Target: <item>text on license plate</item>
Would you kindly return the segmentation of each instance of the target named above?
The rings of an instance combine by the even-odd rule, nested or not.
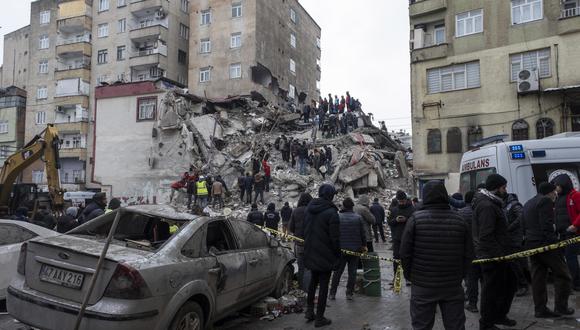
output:
[[[70,271],[45,264],[43,264],[40,271],[40,280],[43,281],[52,283],[67,287],[76,289],[80,289],[83,283],[84,279],[84,274]]]

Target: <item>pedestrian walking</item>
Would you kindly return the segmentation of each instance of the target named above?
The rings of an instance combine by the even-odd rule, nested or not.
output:
[[[288,226],[289,232],[297,238],[304,239],[304,222],[306,215],[306,208],[312,199],[311,195],[308,193],[302,193],[299,198],[296,208],[292,212]],[[303,291],[307,291],[310,283],[310,272],[305,269],[304,260],[304,243],[298,240],[295,244],[295,253],[297,260],[298,272],[297,277],[299,286]]]
[[[415,211],[415,209],[410,202],[407,195],[404,191],[399,190],[396,194],[396,199],[397,201],[396,206],[391,209],[390,215],[388,218],[388,222],[391,227],[391,237],[393,241],[392,245],[393,251],[393,259],[401,259],[400,248],[404,229],[407,221]],[[398,266],[395,261],[393,264],[394,270]],[[391,283],[394,284],[394,277]]]
[[[571,292],[572,278],[560,251],[549,251],[530,256],[532,276],[532,289],[535,314],[535,318],[548,318],[574,314],[574,309],[568,307],[568,298]],[[556,197],[556,188],[553,184],[544,182],[539,185],[539,193],[525,204],[523,214],[523,233],[525,237],[525,249],[532,249],[552,244],[558,241],[554,220],[554,201]],[[551,271],[554,284],[554,310],[550,310],[547,306],[548,299],[547,284],[548,271]]]
[[[446,330],[465,330],[464,295],[461,283],[470,268],[473,257],[473,248],[468,224],[455,211],[451,210],[449,203],[449,197],[444,185],[439,181],[430,181],[423,187],[423,206],[408,219],[402,235],[401,248],[401,259],[405,278],[412,283],[410,309],[413,330],[433,329],[436,307],[439,306],[443,323]]]
[[[366,235],[364,229],[362,217],[353,211],[354,203],[351,198],[346,198],[343,202],[343,210],[339,213],[340,245],[340,249],[359,253],[366,252]],[[343,252],[340,258],[338,269],[333,272],[330,293],[330,300],[335,300],[338,286],[345,268],[348,266],[348,276],[346,290],[346,297],[348,301],[353,299],[357,268],[359,263],[359,257],[354,255],[346,254]]]
[[[216,207],[216,203],[218,205],[220,209],[224,207],[224,201],[223,197],[225,192],[223,184],[219,181],[216,180],[212,185],[211,193],[213,200],[212,207]]]
[[[465,279],[466,287],[466,292],[467,302],[465,306],[465,309],[473,313],[479,313],[478,306],[479,288],[479,284],[481,280],[481,266],[478,264],[471,264]],[[465,194],[464,199],[466,206],[457,212],[468,226],[470,235],[472,235],[473,212],[472,203],[475,192],[473,191],[469,191]]]
[[[385,209],[380,205],[378,198],[374,198],[373,203],[370,208],[371,213],[374,215],[376,221],[373,227],[373,231],[374,235],[375,243],[378,243],[379,233],[382,241],[382,243],[386,243],[386,240],[384,232],[385,213]]]
[[[507,225],[507,221],[503,209],[503,199],[506,195],[507,180],[498,174],[491,174],[486,178],[485,188],[479,190],[475,195],[473,203],[474,212],[473,219],[473,236],[476,258],[493,258],[508,255],[510,250],[510,240]],[[517,288],[516,278],[510,261],[486,263],[481,265],[483,282],[481,292],[481,306],[480,330],[497,329],[496,325],[505,325],[511,327],[515,326],[517,322],[507,317]]]
[[[336,193],[335,189],[332,185],[324,184],[319,189],[319,197],[311,201],[307,207],[306,211],[305,226],[305,266],[311,271],[312,275],[308,290],[307,303],[307,308],[305,316],[308,322],[315,321],[315,327],[322,327],[331,324],[331,320],[324,317],[326,307],[331,273],[336,267],[340,257],[340,244],[339,239],[340,235],[339,218],[336,206],[332,202]],[[317,289],[318,287],[318,298],[316,314],[314,312],[314,302]]]
[[[577,228],[580,227],[580,193],[575,190],[571,178],[566,174],[561,174],[554,178],[552,182],[557,187],[558,197],[556,204],[556,226],[560,235],[560,240],[563,240],[575,237],[577,234]],[[573,291],[580,291],[580,269],[578,261],[578,254],[580,254],[580,242],[566,247],[564,251],[567,265],[573,280]]]
[[[260,226],[264,226],[265,222],[264,220],[263,213],[259,211],[257,206],[254,202],[251,207],[251,211],[248,213],[247,217],[247,221],[256,225]]]
[[[376,221],[374,215],[370,211],[369,207],[370,203],[369,197],[367,195],[363,195],[358,198],[358,202],[354,208],[354,211],[362,217],[365,234],[367,245],[367,250],[370,252],[374,252],[373,243],[373,237],[372,228]]]
[[[285,202],[284,206],[281,209],[280,214],[282,221],[282,230],[285,235],[289,234],[288,233],[288,225],[293,211],[288,202]]]
[[[263,205],[264,204],[264,200],[263,196],[265,187],[265,181],[261,174],[257,173],[254,177],[254,192],[255,196],[254,199],[254,203],[257,204],[258,199],[258,195],[260,197],[260,201]]]

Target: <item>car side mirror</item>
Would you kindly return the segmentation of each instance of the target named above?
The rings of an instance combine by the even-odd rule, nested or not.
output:
[[[269,245],[271,248],[275,248],[280,247],[280,242],[274,237],[270,237],[269,241]]]

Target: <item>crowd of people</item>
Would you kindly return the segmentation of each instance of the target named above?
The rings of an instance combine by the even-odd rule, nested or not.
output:
[[[116,198],[112,198],[107,205],[107,198],[105,193],[100,192],[94,194],[91,201],[84,207],[73,206],[66,208],[64,214],[56,217],[50,212],[44,209],[39,209],[32,218],[28,217],[29,210],[25,207],[19,207],[15,212],[12,218],[14,220],[29,222],[36,225],[44,227],[51,230],[55,230],[60,233],[65,233],[99,216],[117,209],[121,206],[121,201]]]
[[[529,249],[545,246],[577,235],[580,228],[580,193],[574,190],[571,179],[565,174],[538,185],[538,195],[522,205],[516,195],[507,193],[507,180],[498,174],[493,174],[475,191],[450,196],[441,181],[431,181],[422,188],[422,200],[412,199],[403,191],[398,191],[386,211],[376,197],[371,205],[368,195],[361,195],[356,202],[346,197],[339,208],[334,202],[336,191],[333,185],[323,183],[315,199],[307,193],[300,194],[297,206],[292,210],[287,202],[279,215],[272,203],[264,214],[254,204],[247,220],[258,225],[278,230],[281,218],[283,231],[305,240],[295,245],[298,267],[298,282],[300,287],[308,292],[306,318],[320,328],[332,322],[324,316],[327,298],[336,299],[337,290],[343,271],[347,269],[346,299],[352,301],[359,257],[340,251],[373,252],[373,243],[387,242],[383,228],[385,220],[389,227],[394,258],[400,260],[407,285],[411,287],[411,320],[414,329],[433,329],[436,305],[440,308],[445,329],[465,329],[465,310],[480,314],[480,330],[499,329],[497,325],[514,326],[518,323],[508,317],[514,297],[528,295],[530,285],[536,318],[548,318],[571,315],[575,312],[567,303],[572,290],[580,291],[580,273],[578,269],[578,244],[525,257],[504,261],[473,263],[474,259],[496,258]],[[554,308],[548,308],[547,277],[551,274],[555,289]],[[318,301],[315,312],[313,303],[318,289]]]
[[[223,208],[225,199],[230,193],[226,184],[221,175],[217,175],[214,177],[211,175],[205,175],[199,171],[191,167],[189,172],[184,172],[179,180],[172,183],[171,186],[172,192],[171,190],[170,203],[173,199],[175,193],[181,189],[185,189],[187,193],[188,199],[187,205],[188,209],[198,208],[202,210],[207,206],[211,204],[215,209]]]
[[[361,104],[358,99],[353,98],[347,90],[346,96],[342,95],[339,99],[338,94],[333,97],[330,92],[327,97],[320,97],[318,102],[312,100],[311,104],[307,104],[303,106],[300,119],[305,123],[312,124],[312,139],[314,143],[319,129],[325,138],[332,138],[342,134],[347,134],[358,127],[358,119],[361,114]]]

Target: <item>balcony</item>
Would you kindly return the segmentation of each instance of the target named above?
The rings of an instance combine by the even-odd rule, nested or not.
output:
[[[78,16],[69,18],[61,19],[57,21],[57,27],[58,31],[64,33],[68,33],[66,34],[84,31],[90,31],[92,28],[92,18],[88,16]]]
[[[130,59],[130,64],[132,67],[139,66],[147,66],[155,64],[164,64],[164,67],[167,67],[167,47],[164,45],[160,45],[156,48],[149,49],[139,50],[132,53]]]
[[[85,0],[77,0],[75,1],[66,1],[68,2],[61,1],[58,5],[58,19],[60,20],[75,17],[81,16],[85,16],[92,17],[92,7],[87,4]]]
[[[83,161],[86,160],[87,156],[87,151],[86,146],[81,148],[82,147],[74,148],[66,148],[62,146],[59,150],[59,154],[60,158],[76,158]]]
[[[75,122],[71,122],[55,123],[55,127],[56,127],[60,134],[67,133],[76,133],[84,135],[87,135],[89,130],[88,125],[88,117],[86,120],[82,121]]]
[[[55,106],[58,107],[65,107],[73,105],[79,105],[84,108],[87,109],[89,105],[89,100],[88,96],[66,96],[68,97],[63,97],[56,99],[55,100]]]
[[[410,17],[413,18],[420,16],[430,14],[439,11],[445,10],[447,6],[446,0],[411,0],[410,4],[409,13]]]
[[[55,79],[58,80],[68,79],[75,78],[80,78],[86,81],[90,81],[90,65],[84,63],[82,66],[63,69],[59,70],[60,69],[55,70]]]
[[[65,79],[56,81],[56,90],[55,97],[83,96],[88,96],[90,89],[90,84],[86,81],[80,78],[74,77],[76,78]]]
[[[137,25],[131,28],[129,33],[130,39],[135,40],[152,39],[149,37],[155,37],[154,39],[168,40],[168,31],[167,24],[150,24],[148,25]]]
[[[130,8],[131,12],[144,12],[149,9],[155,10],[160,8],[163,7],[164,1],[162,0],[131,0],[130,3]]]
[[[562,9],[560,18],[565,19],[563,18],[568,18],[573,17],[580,16],[580,4],[578,4],[578,6],[565,9]]]
[[[444,43],[438,45],[430,46],[412,50],[411,55],[411,62],[414,63],[447,57],[448,51],[448,43]]]
[[[56,107],[56,114],[54,124],[71,124],[87,122],[89,118],[87,109],[82,107],[79,103],[76,105],[64,105]],[[81,129],[74,125],[68,126],[64,125],[62,129],[66,129],[70,128],[72,132],[77,132]]]
[[[92,47],[89,41],[81,41],[63,40],[61,44],[57,43],[56,50],[57,55],[62,56],[68,54],[74,53],[78,53],[87,56],[91,56]]]

